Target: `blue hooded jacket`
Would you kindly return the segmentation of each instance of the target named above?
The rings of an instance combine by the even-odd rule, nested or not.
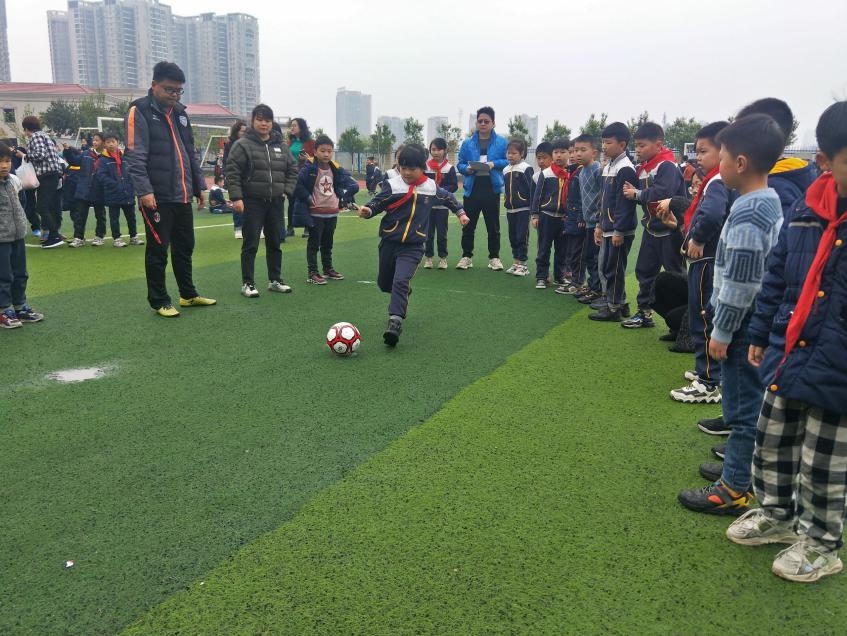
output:
[[[794,209],[794,205],[805,193],[808,188],[816,179],[818,175],[815,167],[807,161],[797,158],[789,157],[778,160],[768,176],[768,186],[776,191],[780,199],[786,223]]]
[[[498,194],[502,193],[504,189],[503,169],[509,164],[506,155],[508,143],[507,138],[498,136],[492,129],[487,152],[488,161],[494,163],[494,168],[489,172],[493,191]],[[472,161],[480,161],[479,135],[477,131],[471,137],[463,141],[458,154],[457,167],[458,171],[464,175],[464,196],[467,197],[471,195],[475,178],[474,173],[468,171],[468,164]]]

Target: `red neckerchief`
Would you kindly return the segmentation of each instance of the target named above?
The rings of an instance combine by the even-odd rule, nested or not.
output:
[[[657,154],[649,160],[640,164],[638,168],[638,177],[649,174],[657,165],[664,161],[670,161],[675,162],[675,157],[673,151],[667,148],[661,147]]]
[[[800,296],[793,312],[786,331],[785,354],[783,361],[787,358],[799,338],[820,289],[822,274],[835,242],[836,233],[840,224],[847,220],[847,212],[837,218],[837,202],[838,196],[836,184],[830,171],[818,178],[807,190],[805,200],[806,204],[819,216],[828,223],[820,240],[815,257],[805,279]]]
[[[443,160],[440,164],[433,159],[427,160],[427,166],[433,170],[434,170],[435,176],[434,180],[437,186],[440,186],[443,176],[441,171],[448,163],[447,159]]]
[[[110,154],[114,159],[116,163],[117,174],[120,179],[121,175],[122,161],[121,151],[119,149],[114,155]]]
[[[559,180],[559,196],[557,209],[561,207],[561,203],[567,199],[568,185],[571,175],[567,168],[568,167],[562,168],[554,163],[550,166],[553,173]]]
[[[685,234],[687,234],[690,228],[691,223],[697,207],[707,184],[711,181],[711,179],[719,173],[719,166],[717,166],[703,177],[695,196],[686,210],[684,216],[684,226]]]
[[[412,198],[416,187],[426,182],[428,178],[425,174],[421,174],[420,178],[409,185],[408,192],[399,200],[387,206],[387,211],[393,211],[403,205]]]

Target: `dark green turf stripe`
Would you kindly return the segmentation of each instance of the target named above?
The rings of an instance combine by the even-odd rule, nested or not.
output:
[[[681,384],[687,357],[671,356],[655,341],[656,329],[631,333],[612,325],[587,323],[582,313],[510,358],[505,365],[461,392],[423,426],[413,430],[338,483],[308,502],[294,519],[254,543],[137,622],[127,634],[251,634],[255,633],[320,634],[658,633],[677,634],[836,633],[847,621],[847,578],[836,577],[811,588],[787,583],[768,572],[776,547],[752,549],[732,545],[722,535],[728,521],[684,511],[674,500],[678,489],[702,484],[695,469],[715,440],[696,431],[694,420],[715,413],[716,408],[675,404],[667,398],[667,389]]]

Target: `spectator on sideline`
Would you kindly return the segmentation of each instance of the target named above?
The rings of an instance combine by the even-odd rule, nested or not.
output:
[[[58,150],[53,142],[42,130],[40,119],[32,114],[23,119],[21,125],[28,140],[26,154],[19,149],[16,155],[32,164],[38,177],[39,185],[35,192],[36,200],[36,212],[41,221],[42,239],[42,247],[48,249],[64,245],[59,232],[60,216],[61,209],[58,203],[58,185],[63,171]],[[59,215],[55,212],[59,208]]]

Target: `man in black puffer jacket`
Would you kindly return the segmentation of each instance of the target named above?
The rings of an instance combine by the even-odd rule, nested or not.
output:
[[[258,297],[254,277],[254,264],[262,229],[265,236],[269,291],[288,293],[292,288],[283,282],[281,275],[282,252],[280,246],[280,239],[283,226],[283,197],[293,193],[298,174],[297,163],[279,133],[273,130],[273,110],[261,103],[253,109],[250,125],[243,137],[234,142],[229,152],[225,168],[226,182],[235,213],[243,214],[241,262],[242,276],[242,295],[249,298]]]

